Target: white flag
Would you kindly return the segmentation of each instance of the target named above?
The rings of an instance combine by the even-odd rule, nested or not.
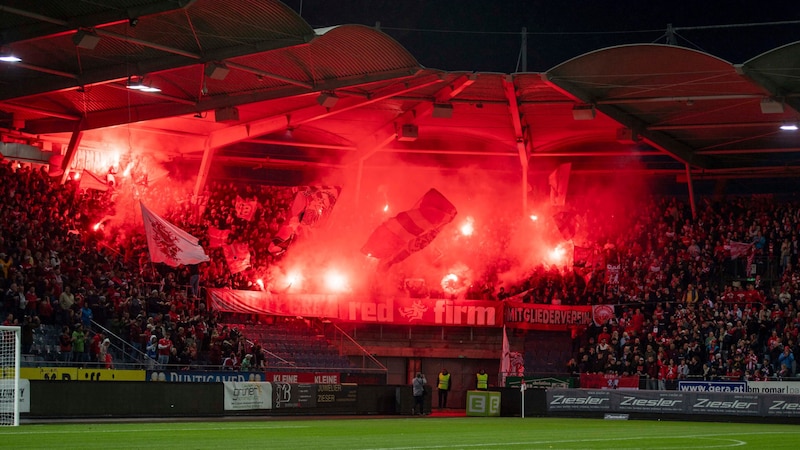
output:
[[[508,338],[505,325],[504,324],[503,330],[502,353],[501,359],[500,376],[500,386],[504,388],[506,377],[509,373],[511,369],[511,358]]]
[[[209,261],[209,258],[199,244],[198,239],[165,220],[149,210],[144,204],[140,202],[150,256],[153,263],[162,262],[173,267],[183,264],[188,265]]]

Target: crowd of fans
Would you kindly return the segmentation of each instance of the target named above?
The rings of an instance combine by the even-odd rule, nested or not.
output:
[[[800,203],[772,198],[739,198],[732,201],[702,202],[694,217],[688,206],[673,199],[653,203],[636,217],[635,232],[617,236],[616,240],[603,243],[605,260],[621,266],[618,284],[605,284],[601,292],[598,285],[607,274],[602,271],[585,288],[553,294],[553,298],[561,296],[565,302],[615,304],[616,316],[607,323],[591,327],[577,345],[575,356],[567,365],[571,373],[596,373],[639,376],[655,389],[682,379],[709,380],[762,380],[795,376],[800,326],[800,271],[798,267],[798,219]]]
[[[167,187],[118,184],[116,190],[80,189],[78,180],[62,183],[48,175],[47,171],[2,160],[0,166],[0,265],[3,324],[22,327],[22,353],[65,364],[113,367],[123,357],[147,362],[150,369],[167,364],[175,368],[205,367],[222,368],[224,359],[229,359],[228,368],[239,368],[246,355],[259,350],[258,343],[250,341],[235,328],[220,324],[220,315],[207,309],[200,291],[189,288],[192,274],[202,270],[208,282],[203,285],[235,285],[235,280],[221,273],[219,255],[200,268],[183,266],[174,268],[149,263],[146,239],[142,231],[122,226],[112,228],[109,218],[120,214],[120,190],[128,187],[138,200],[175,205],[166,216],[195,232],[200,221],[177,220],[197,214],[196,208],[185,210],[183,199]],[[60,329],[57,347],[46,346],[35,338],[45,329]],[[212,220],[227,212],[216,213],[212,207],[208,216]],[[251,355],[253,362],[263,361],[263,355]],[[110,349],[113,337],[117,337],[114,353]]]
[[[180,367],[258,365],[263,358],[253,354],[254,344],[235,329],[223,326],[219,315],[205,306],[203,290],[208,287],[255,289],[254,274],[265,274],[282,256],[269,246],[285,220],[295,192],[291,188],[210,184],[199,200],[167,187],[138,185],[122,180],[110,191],[82,190],[76,181],[61,184],[44,170],[1,161],[0,172],[0,275],[4,324],[23,326],[23,352],[74,364],[114,364],[107,339],[117,335],[154,365],[173,364]],[[795,376],[800,324],[800,271],[798,267],[800,202],[759,197],[700,202],[694,215],[687,204],[673,198],[653,199],[641,207],[619,233],[601,209],[582,211],[582,245],[591,250],[592,259],[579,267],[536,266],[515,284],[500,286],[490,272],[478,276],[466,294],[468,298],[514,298],[521,301],[557,304],[615,304],[616,318],[577,335],[570,372],[636,374],[655,383],[678,378],[727,379],[759,379]],[[162,216],[199,239],[210,252],[211,261],[198,266],[171,268],[150,263],[143,229],[113,224],[127,198],[168,206]],[[227,230],[227,242],[244,242],[250,251],[251,269],[232,275],[221,248],[210,248],[209,229]],[[60,329],[59,348],[48,351],[35,345],[34,333],[44,325]],[[258,207],[252,218],[242,218],[235,212],[236,199],[256,200]],[[500,270],[515,264],[495,248],[496,261],[488,266]],[[608,265],[619,266],[618,276],[610,280]]]

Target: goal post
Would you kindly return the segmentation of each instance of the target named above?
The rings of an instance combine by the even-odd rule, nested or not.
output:
[[[20,404],[19,390],[20,386],[21,335],[21,328],[12,326],[0,326],[0,426],[19,426]]]

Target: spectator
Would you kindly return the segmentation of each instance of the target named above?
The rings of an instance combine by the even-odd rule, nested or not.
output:
[[[63,325],[61,334],[59,337],[59,349],[60,361],[67,364],[73,360],[73,355],[72,351],[73,343],[72,334],[69,325]]]
[[[86,350],[85,346],[86,336],[84,332],[82,324],[78,323],[72,333],[72,337],[73,361],[82,365],[86,363],[87,357]]]
[[[151,335],[148,343],[146,347],[146,355],[147,357],[146,366],[148,370],[154,370],[158,361],[158,337],[155,335]]]
[[[231,371],[236,371],[238,368],[238,360],[235,353],[231,352],[228,357],[225,358],[222,364],[222,370]]]
[[[790,377],[794,374],[793,369],[795,366],[795,358],[791,349],[787,344],[781,354],[778,358],[778,363],[782,369],[779,371],[779,375],[782,378]]]
[[[246,354],[242,360],[239,369],[240,372],[249,372],[253,369],[252,364],[252,359],[253,355],[251,354]]]
[[[59,302],[61,323],[67,324],[72,323],[72,315],[73,313],[72,308],[75,303],[75,296],[71,291],[71,287],[68,285],[64,287],[64,291],[60,294],[59,298]]]
[[[94,333],[89,341],[89,360],[94,363],[98,365],[102,363],[101,356],[101,348],[104,335],[100,333]]]
[[[88,303],[84,303],[80,311],[80,319],[82,324],[85,331],[90,331],[92,327],[92,321],[94,317],[93,312]]]
[[[164,368],[168,365],[170,361],[170,357],[172,353],[173,344],[170,338],[170,333],[166,331],[158,341],[158,345],[157,349],[158,355],[158,363],[160,368]]]
[[[21,354],[31,354],[31,350],[34,342],[34,332],[41,326],[38,317],[32,317],[27,315],[23,317],[23,322],[21,326]]]
[[[101,365],[103,367],[107,369],[114,369],[113,358],[110,351],[111,342],[109,338],[105,338],[102,342],[99,349],[99,354],[98,361]]]
[[[412,382],[412,395],[414,399],[414,406],[412,409],[412,414],[424,415],[425,408],[424,407],[425,388],[427,381],[424,375],[420,372],[418,372]]]
[[[451,387],[451,374],[444,367],[438,375],[438,382],[437,386],[438,392],[438,405],[439,409],[447,408],[447,399],[449,391]]]

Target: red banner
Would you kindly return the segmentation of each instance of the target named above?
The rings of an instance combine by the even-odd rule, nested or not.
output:
[[[589,325],[593,322],[591,306],[570,306],[535,304],[505,301],[504,324],[511,328],[515,328],[539,330],[564,331],[576,326],[584,327]]]
[[[598,374],[580,373],[580,389],[639,389],[639,375],[624,376],[609,374]]]
[[[616,317],[614,305],[593,305],[592,307],[594,324],[597,326],[607,325],[610,320]]]
[[[275,295],[268,292],[258,291],[249,291],[225,289],[208,289],[209,306],[217,311],[247,313],[327,318],[337,318],[339,297],[330,295]]]
[[[269,382],[278,383],[303,384],[340,384],[340,373],[324,373],[302,372],[266,372],[266,376],[265,381]]]
[[[444,299],[389,298],[383,299],[350,298],[342,300],[339,306],[339,320],[351,322],[387,323],[396,324],[469,326],[482,327],[497,327],[502,325],[503,303],[494,301],[452,300]]]
[[[498,327],[502,325],[503,315],[503,303],[494,301],[453,300],[445,299],[386,298],[378,299],[363,297],[305,294],[281,294],[277,295],[261,291],[244,291],[224,289],[208,289],[209,305],[216,311],[328,318],[349,322],[370,323],[464,326],[487,327]]]

